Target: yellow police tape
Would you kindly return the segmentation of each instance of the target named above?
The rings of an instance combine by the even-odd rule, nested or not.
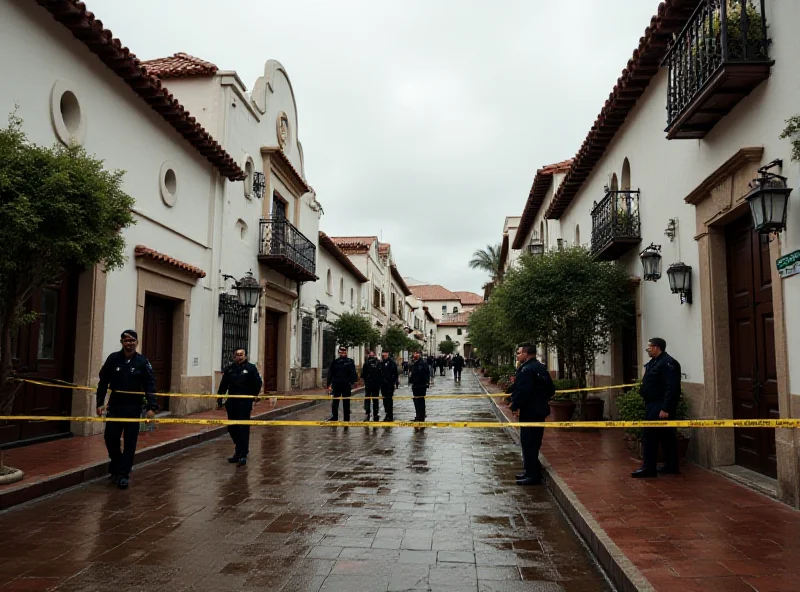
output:
[[[260,395],[229,395],[178,393],[159,393],[155,394],[160,397],[187,398],[211,398],[215,399],[224,398],[264,400],[262,399],[287,400],[331,400],[331,395],[283,395],[273,394],[268,392]],[[438,395],[425,395],[425,399],[447,399],[492,398],[509,396],[503,393],[485,394],[466,393],[468,394]],[[96,388],[67,384],[57,384],[29,379],[17,379],[17,381],[35,385],[56,388],[96,392]],[[636,386],[636,384],[624,384],[600,387],[591,387],[576,389],[556,390],[559,394],[610,390]],[[424,398],[407,395],[395,395],[393,400],[410,400],[416,398]],[[352,397],[364,400],[383,400],[382,396],[375,397]],[[144,392],[130,391],[116,391],[125,394],[135,394],[144,395]]]
[[[574,428],[661,428],[666,427],[691,428],[800,428],[800,419],[752,419],[734,420],[728,419],[644,421],[591,421],[569,422],[504,422],[404,421],[380,422],[358,421],[264,420],[253,419],[245,420],[178,418],[167,417],[150,419],[134,418],[114,418],[87,416],[70,417],[25,415],[0,416],[0,421],[51,421],[151,423],[160,424],[213,425],[217,426],[240,425],[273,427],[280,426],[305,427],[373,427],[454,428],[500,428],[513,427]]]

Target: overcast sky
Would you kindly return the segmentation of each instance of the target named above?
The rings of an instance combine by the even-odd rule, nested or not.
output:
[[[401,274],[457,290],[480,291],[488,276],[467,267],[472,251],[500,241],[505,215],[520,215],[537,167],[574,156],[656,10],[658,0],[498,0],[492,3],[474,0],[282,0],[136,0],[87,0],[88,7],[142,60],[183,51],[237,72],[250,90],[269,58],[284,64],[294,86],[307,176],[325,210],[320,227],[330,235],[377,235],[391,244]]]

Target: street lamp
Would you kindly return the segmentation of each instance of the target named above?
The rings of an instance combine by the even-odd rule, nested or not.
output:
[[[251,271],[248,271],[242,279],[236,281],[233,276],[225,274],[222,276],[224,280],[234,280],[234,284],[233,289],[236,293],[237,299],[241,306],[251,309],[256,308],[260,299],[261,291],[261,287],[258,281],[254,277]]]
[[[681,262],[671,264],[666,273],[668,278],[672,294],[680,294],[681,304],[685,303],[692,304],[691,293],[691,267]]]
[[[321,323],[326,321],[329,308],[327,305],[319,303],[318,300],[315,309],[315,316],[317,320]]]
[[[660,245],[656,245],[652,244],[640,253],[640,258],[643,269],[643,279],[646,281],[657,281],[661,276],[661,263],[662,257],[660,253],[661,247]]]
[[[751,191],[745,198],[750,207],[754,227],[757,232],[764,234],[772,232],[778,233],[785,229],[789,195],[794,190],[786,185],[787,178],[773,173],[768,173],[769,169],[782,166],[782,160],[778,159],[758,169],[761,176],[750,183]]]

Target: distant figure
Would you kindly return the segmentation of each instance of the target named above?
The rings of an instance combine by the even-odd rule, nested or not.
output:
[[[460,383],[462,371],[465,364],[464,358],[458,353],[452,358],[452,364],[454,377],[454,381]]]
[[[262,386],[262,380],[256,367],[247,361],[247,352],[243,349],[239,349],[234,352],[233,363],[225,369],[218,390],[218,395],[247,395],[256,396],[260,393]],[[236,463],[238,467],[246,465],[249,449],[250,425],[228,425],[228,431],[235,445],[235,450],[233,456],[227,459],[229,463]],[[228,397],[225,402],[228,420],[250,420],[254,399],[234,398]]]
[[[379,361],[373,349],[368,352],[368,357],[362,368],[361,377],[364,381],[365,386],[364,405],[365,415],[366,413],[365,421],[370,421],[370,407],[372,407],[374,421],[379,421],[379,415],[380,401],[379,396],[383,378]]]
[[[414,352],[414,360],[409,377],[409,383],[411,386],[416,415],[413,421],[424,421],[426,416],[425,396],[430,384],[430,371],[425,361],[420,358],[419,352]]]
[[[347,356],[347,347],[340,347],[338,351],[339,357],[333,360],[330,366],[327,377],[327,389],[332,395],[332,414],[326,421],[338,421],[339,403],[341,399],[344,417],[344,421],[350,421],[350,399],[352,392],[352,387],[358,382],[358,377],[354,361]]]

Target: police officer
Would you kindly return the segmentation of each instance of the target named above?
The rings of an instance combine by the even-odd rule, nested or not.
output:
[[[549,413],[549,400],[556,391],[550,375],[545,366],[536,359],[536,346],[530,343],[522,343],[517,350],[518,366],[513,384],[508,390],[511,395],[510,409],[518,415],[521,422],[544,422]],[[537,485],[542,483],[542,468],[539,457],[544,431],[544,427],[522,427],[520,431],[520,440],[522,451],[524,472],[516,476],[516,484],[521,485]]]
[[[395,388],[399,387],[399,381],[398,368],[395,360],[391,358],[388,351],[383,351],[380,363],[380,368],[382,379],[381,387],[385,416],[384,421],[389,422],[393,421],[393,395]]]
[[[416,415],[413,421],[425,421],[426,415],[426,405],[425,398],[426,392],[430,385],[431,380],[430,371],[427,364],[420,356],[420,352],[414,352],[413,357],[413,362],[409,376],[409,385],[411,385],[414,406]]]
[[[256,367],[247,360],[247,354],[245,349],[239,349],[234,352],[234,362],[225,369],[218,390],[218,395],[245,395],[256,396],[261,392],[262,380]],[[229,463],[235,463],[240,467],[246,465],[249,449],[250,425],[228,425],[228,431],[235,445],[235,450],[233,456],[227,459]],[[225,402],[228,420],[250,420],[254,399],[232,398],[228,397]]]
[[[382,374],[379,360],[377,358],[374,350],[370,350],[367,359],[362,367],[361,378],[364,380],[365,388],[364,409],[366,414],[365,421],[370,421],[370,405],[372,405],[373,415],[374,421],[379,421],[379,416],[380,402],[379,398],[382,381]]]
[[[329,393],[333,395],[332,408],[332,413],[327,421],[338,421],[339,400],[342,399],[344,421],[350,421],[350,399],[352,388],[357,382],[358,377],[355,365],[353,360],[347,356],[347,347],[339,347],[338,353],[339,357],[332,362],[327,375],[327,386]]]
[[[647,353],[651,359],[645,366],[645,371],[640,388],[640,393],[645,403],[645,420],[653,421],[675,419],[681,388],[681,368],[679,363],[666,352],[666,342],[663,338],[654,337],[648,341]],[[658,472],[669,474],[679,474],[676,429],[672,427],[642,429],[643,454],[643,465],[631,474],[633,478],[656,477]],[[657,462],[659,442],[664,450],[665,464],[663,468],[657,470]]]
[[[459,354],[461,353],[456,353],[452,359],[452,363],[454,378],[454,382],[460,382],[462,370],[465,364],[465,359]]]
[[[146,419],[152,419],[158,409],[155,397],[156,386],[153,368],[145,356],[137,352],[138,336],[136,330],[126,330],[121,335],[120,341],[122,349],[109,355],[100,371],[96,395],[97,415],[101,417],[106,410],[108,418],[140,418],[144,406],[146,410]],[[127,489],[134,458],[140,427],[139,422],[121,422],[107,421],[105,427],[104,437],[110,460],[108,471],[112,482],[117,484],[120,489]],[[110,386],[111,392],[107,406],[104,399]],[[120,438],[124,434],[124,448],[120,450]]]

